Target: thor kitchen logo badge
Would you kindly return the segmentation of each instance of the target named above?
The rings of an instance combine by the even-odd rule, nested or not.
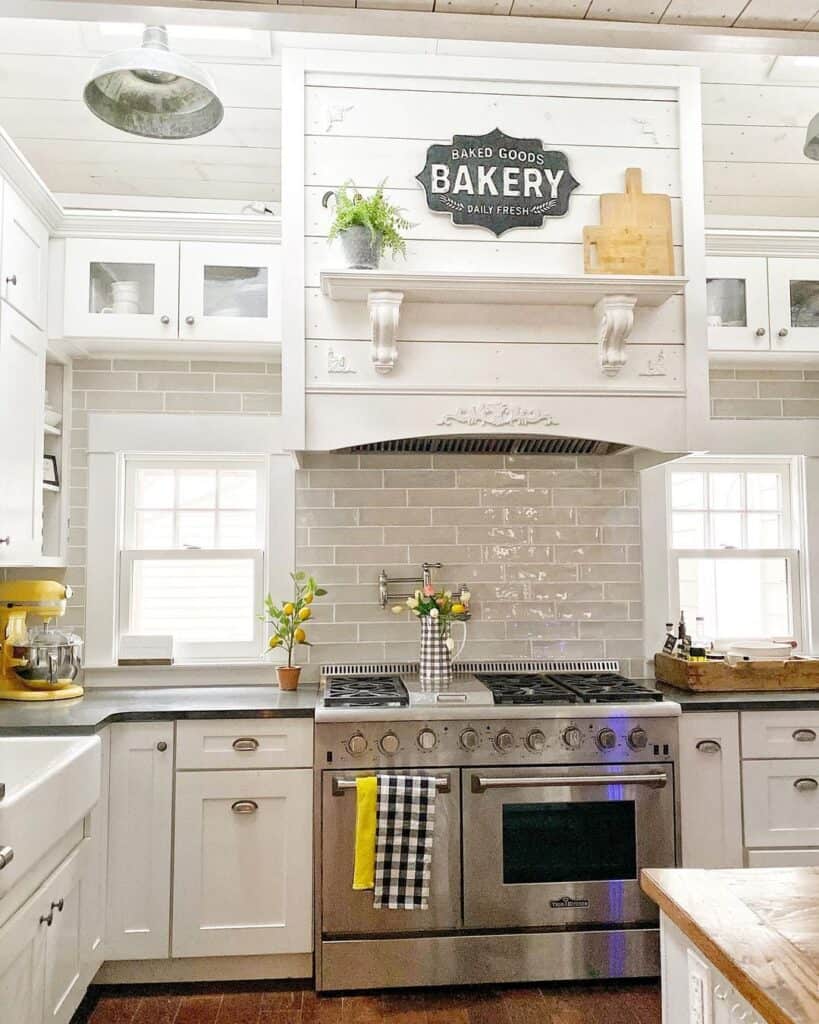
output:
[[[477,225],[489,229],[497,236],[514,227],[541,227],[544,217],[562,216],[566,214],[571,193],[579,184],[570,173],[565,152],[544,150],[541,140],[514,138],[496,129],[482,136],[455,135],[451,144],[435,144],[428,148],[425,168],[415,177],[425,188],[428,207],[437,212],[450,213],[455,225]]]

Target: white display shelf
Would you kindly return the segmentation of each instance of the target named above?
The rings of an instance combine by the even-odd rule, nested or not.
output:
[[[376,372],[383,374],[391,372],[398,358],[397,336],[402,303],[476,303],[511,305],[578,306],[593,307],[597,318],[601,370],[608,376],[615,376],[626,363],[625,347],[633,327],[635,307],[658,307],[674,296],[684,294],[687,278],[680,276],[592,275],[573,276],[559,275],[475,274],[448,272],[426,273],[344,269],[321,271],[321,288],[324,295],[334,301],[367,301],[371,326],[371,358]]]

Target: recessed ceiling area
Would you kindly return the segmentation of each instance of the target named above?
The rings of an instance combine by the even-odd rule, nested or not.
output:
[[[278,211],[281,174],[281,53],[289,46],[382,50],[430,54],[530,59],[572,59],[700,66],[702,75],[704,164],[707,214],[819,217],[819,164],[803,157],[806,126],[819,109],[819,57],[734,52],[706,53],[474,41],[459,39],[300,34],[207,24],[169,25],[170,47],[203,66],[215,81],[226,110],[223,123],[211,133],[195,139],[168,142],[140,138],[113,129],[92,115],[83,104],[82,90],[100,56],[140,43],[142,24],[0,19],[0,122],[50,188],[65,205],[184,211],[237,212],[250,204]],[[544,17],[587,18],[699,19],[715,25],[716,7],[739,28],[749,26],[748,18],[774,18],[776,5],[758,0],[742,3],[671,0],[658,14],[650,2],[528,0],[526,13]],[[778,4],[801,31],[819,28],[812,2]],[[483,0],[437,0],[436,11],[487,10]],[[427,0],[357,0],[369,4],[417,6]],[[492,6],[494,10],[523,12],[516,1]],[[646,146],[661,145],[646,128]],[[419,146],[442,140],[418,139]],[[353,27],[359,12],[350,12]]]

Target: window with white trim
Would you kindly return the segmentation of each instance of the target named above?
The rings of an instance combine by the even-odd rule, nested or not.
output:
[[[263,648],[261,625],[258,616],[264,597],[266,518],[266,476],[264,459],[147,458],[126,456],[124,517],[120,558],[120,635],[173,635],[175,660],[184,662],[247,659],[258,659]]]
[[[721,642],[750,639],[801,637],[798,534],[793,514],[791,466],[788,461],[702,460],[686,459],[674,464],[668,474],[670,557],[670,590],[693,633],[697,617],[703,617],[706,637]]]

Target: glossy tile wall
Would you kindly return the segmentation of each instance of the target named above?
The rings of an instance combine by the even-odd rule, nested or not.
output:
[[[710,371],[710,393],[712,418],[719,419],[819,419],[819,370],[809,370],[800,368],[767,370],[737,366],[733,367],[712,367]]]
[[[423,560],[443,562],[434,579],[452,589],[465,582],[474,596],[464,656],[474,658],[619,658],[627,671],[642,673],[641,559],[637,478],[630,457],[387,455],[308,455],[297,482],[297,561],[331,591],[317,604],[310,638],[321,645],[310,653],[314,661],[417,658],[419,624],[406,613],[399,616],[378,607],[377,577],[382,567],[392,576],[418,576]]]

